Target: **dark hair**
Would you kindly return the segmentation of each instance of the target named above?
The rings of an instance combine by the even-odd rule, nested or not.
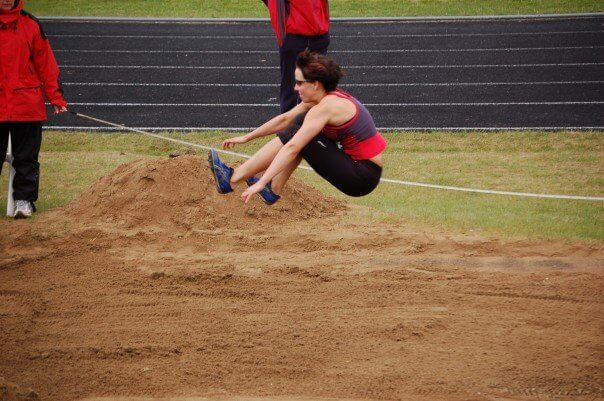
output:
[[[340,67],[332,58],[313,52],[307,49],[299,54],[295,65],[301,70],[305,79],[311,82],[318,81],[322,83],[328,93],[329,92],[335,90],[340,80],[344,75]]]

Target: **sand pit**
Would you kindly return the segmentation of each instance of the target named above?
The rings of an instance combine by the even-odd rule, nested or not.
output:
[[[456,234],[407,222],[369,221],[363,210],[329,198],[294,179],[281,202],[269,208],[257,200],[244,207],[237,194],[217,195],[204,158],[184,156],[129,163],[98,181],[70,205],[26,221],[0,220],[0,377],[23,388],[32,389],[41,401],[100,400],[275,400],[390,399],[422,401],[592,400],[604,397],[602,287],[603,245],[561,242],[505,241],[497,238]]]
[[[295,181],[287,187],[282,201],[271,207],[267,207],[256,198],[249,207],[242,207],[233,193],[226,197],[216,192],[214,183],[207,174],[207,163],[203,158],[187,155],[170,159],[146,160],[137,161],[123,165],[107,176],[98,181],[76,201],[70,207],[74,217],[95,223],[99,221],[108,222],[127,227],[163,226],[168,227],[185,225],[191,228],[207,228],[222,227],[233,228],[246,227],[254,220],[259,224],[266,227],[279,223],[285,219],[292,222],[305,220],[311,218],[328,217],[346,209],[344,202],[327,198],[318,191]]]
[[[2,377],[0,377],[0,401],[39,401],[39,398],[36,392],[30,389],[26,389],[22,388],[16,384],[8,381]]]

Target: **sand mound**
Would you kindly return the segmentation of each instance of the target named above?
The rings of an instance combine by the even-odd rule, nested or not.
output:
[[[280,201],[272,206],[267,206],[256,196],[247,206],[242,203],[239,196],[246,184],[236,187],[233,194],[221,195],[217,193],[212,175],[204,158],[190,155],[175,158],[135,161],[121,166],[95,183],[68,207],[69,213],[81,222],[110,222],[125,227],[182,225],[191,228],[234,227],[247,226],[251,224],[271,225],[284,220],[294,221],[331,216],[345,209],[345,203],[339,200],[327,197],[316,190],[292,178],[288,184]]]
[[[10,382],[6,380],[2,377],[0,377],[0,401],[40,401],[38,394],[34,391],[30,389],[24,389],[14,383]]]

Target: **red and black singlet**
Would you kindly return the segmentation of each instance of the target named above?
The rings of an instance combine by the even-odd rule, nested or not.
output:
[[[383,136],[378,132],[373,119],[368,110],[353,96],[342,90],[338,89],[329,93],[328,91],[327,96],[335,96],[349,100],[353,103],[356,109],[355,115],[347,122],[338,126],[326,125],[323,130],[324,135],[328,138],[341,144],[342,150],[354,160],[363,160],[370,159],[380,154],[386,148],[387,143]]]

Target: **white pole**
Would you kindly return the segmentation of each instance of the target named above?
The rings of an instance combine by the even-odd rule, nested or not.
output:
[[[11,140],[9,135],[7,152],[5,160],[9,163],[9,180],[8,184],[7,205],[7,217],[14,217],[14,210],[13,187],[13,183],[15,172],[12,164],[13,160]]]

